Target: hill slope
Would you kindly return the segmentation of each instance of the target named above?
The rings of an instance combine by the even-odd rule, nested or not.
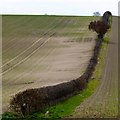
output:
[[[30,88],[34,88],[39,87],[56,84],[74,79],[79,77],[84,71],[92,54],[92,51],[94,47],[95,41],[95,33],[88,31],[88,25],[91,20],[95,19],[95,17],[76,17],[54,16],[3,16],[3,64],[2,68],[3,72],[3,112],[7,107],[11,96],[20,91]]]

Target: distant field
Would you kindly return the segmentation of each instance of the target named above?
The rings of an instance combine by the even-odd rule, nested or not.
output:
[[[89,22],[97,18],[94,17],[77,17],[53,16],[3,16],[3,55],[2,53],[3,59],[2,73],[3,79],[3,112],[7,109],[11,96],[20,91],[30,88],[40,87],[50,85],[56,84],[68,81],[77,78],[84,72],[90,58],[91,57],[95,42],[95,33],[88,31],[88,26]]]

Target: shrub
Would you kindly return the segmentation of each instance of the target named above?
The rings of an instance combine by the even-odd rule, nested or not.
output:
[[[98,35],[99,38],[103,38],[104,35],[110,27],[107,23],[106,25],[103,21],[97,20],[99,21],[90,22],[89,26],[89,30],[91,30],[95,31]]]

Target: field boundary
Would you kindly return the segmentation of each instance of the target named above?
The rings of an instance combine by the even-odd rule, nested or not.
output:
[[[102,39],[97,39],[96,42],[93,52],[93,54],[90,60],[87,68],[84,74],[80,77],[74,80],[72,80],[69,82],[62,83],[57,85],[45,87],[34,89],[28,89],[15,95],[13,99],[11,101],[11,107],[15,109],[15,110],[20,109],[21,111],[21,107],[24,103],[25,105],[25,114],[30,114],[37,111],[42,110],[42,109],[48,107],[46,106],[54,105],[56,103],[66,99],[69,98],[69,97],[79,93],[79,91],[84,90],[82,89],[86,88],[87,84],[89,80],[92,75],[98,60],[98,55],[101,47],[102,41]],[[33,100],[34,98],[35,100],[35,101]],[[23,112],[22,110],[21,112]]]

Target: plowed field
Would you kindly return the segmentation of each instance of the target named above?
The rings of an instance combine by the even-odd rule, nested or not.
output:
[[[2,53],[3,58],[2,71],[2,75],[1,73],[3,79],[2,83],[3,87],[3,112],[7,109],[11,97],[18,92],[30,88],[36,88],[44,86],[52,85],[78,78],[85,70],[92,53],[95,43],[95,37],[96,35],[92,32],[88,31],[88,26],[89,22],[97,18],[93,17],[76,17],[54,16],[3,16],[2,21],[3,19],[3,55]]]

